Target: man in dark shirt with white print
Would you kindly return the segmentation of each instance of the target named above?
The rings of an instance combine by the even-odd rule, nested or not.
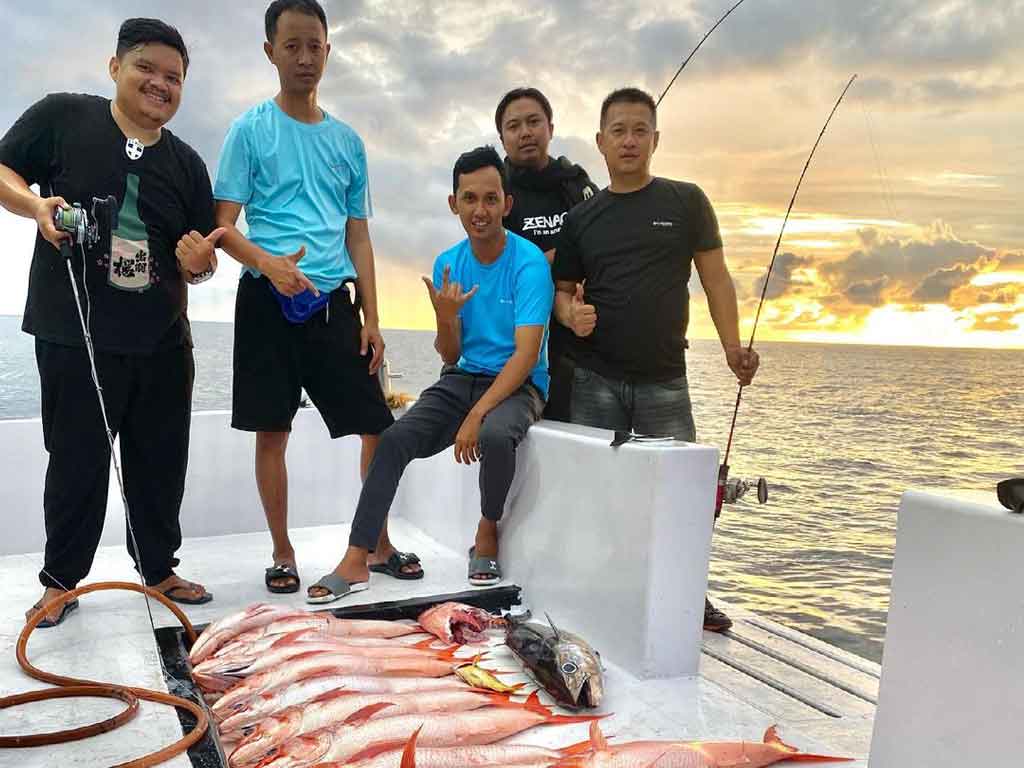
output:
[[[575,332],[574,355],[576,361],[571,406],[572,422],[611,429],[672,436],[694,442],[695,431],[686,375],[685,355],[691,263],[696,266],[728,365],[743,385],[751,383],[759,364],[758,355],[740,344],[736,292],[725,259],[715,213],[703,191],[697,185],[651,176],[650,163],[658,142],[655,102],[650,95],[632,87],[611,92],[602,105],[597,144],[607,163],[611,185],[572,211],[564,223],[554,262],[557,320]],[[731,620],[706,600],[704,627],[715,632],[728,629]]]
[[[506,153],[505,163],[513,205],[503,224],[508,230],[529,240],[543,251],[550,263],[554,260],[555,248],[565,215],[571,208],[594,195],[598,190],[582,167],[571,163],[566,157],[550,158],[548,151],[554,128],[552,107],[543,93],[536,88],[523,87],[511,90],[503,96],[496,109],[495,124]],[[572,332],[553,320],[550,329],[548,351],[551,380],[549,397],[544,413],[546,419],[570,421],[570,399],[573,371],[572,362],[567,353],[572,341]]]
[[[185,283],[214,265],[212,243],[217,241],[209,176],[198,153],[163,127],[178,110],[188,63],[187,49],[177,30],[155,19],[129,19],[121,26],[108,74],[117,86],[114,100],[81,94],[50,94],[25,112],[0,142],[0,204],[15,214],[36,220],[38,227],[22,330],[33,335],[40,378],[43,440],[49,455],[43,502],[46,531],[45,564],[38,577],[46,590],[27,618],[88,575],[102,533],[107,501],[110,453],[69,275],[57,248],[68,235],[54,228],[54,211],[79,201],[88,211],[93,197],[113,196],[118,202],[118,224],[102,222],[99,241],[74,249],[73,266],[96,353],[96,367],[112,432],[119,436],[125,488],[133,531],[127,547],[146,583],[179,603],[204,603],[213,597],[200,585],[187,582],[173,572],[181,539],[179,516],[186,474],[194,365]],[[184,236],[212,245],[204,258],[176,256],[176,243]],[[74,600],[45,618],[39,627],[57,625],[78,603]],[[40,196],[29,185],[39,184]]]

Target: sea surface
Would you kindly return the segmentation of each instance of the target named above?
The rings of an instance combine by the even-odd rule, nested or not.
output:
[[[931,489],[966,488],[993,492],[997,480],[1024,474],[1020,427],[1024,410],[1024,389],[1019,384],[1024,352],[777,343],[759,343],[763,366],[755,384],[744,392],[730,464],[734,476],[767,478],[771,491],[767,506],[747,499],[725,508],[715,535],[711,579],[711,591],[730,601],[865,657],[880,661],[886,621],[897,509],[902,491],[911,487]],[[737,389],[716,341],[694,341],[688,353],[688,368],[699,441],[724,447]],[[39,416],[39,397],[32,338],[19,332],[20,318],[0,317],[0,419]],[[226,323],[193,323],[197,370],[194,409],[230,409],[232,325]],[[384,332],[396,390],[416,394],[435,380],[440,368],[430,332],[394,330]]]

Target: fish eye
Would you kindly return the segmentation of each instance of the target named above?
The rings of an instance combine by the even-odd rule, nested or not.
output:
[[[578,671],[578,667],[575,663],[571,662],[565,662],[561,667],[562,672],[565,674],[573,674]]]

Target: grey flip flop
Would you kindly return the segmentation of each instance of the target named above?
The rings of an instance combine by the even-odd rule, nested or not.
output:
[[[328,590],[328,594],[316,597],[310,596],[308,590],[306,600],[307,604],[326,604],[337,600],[350,594],[366,590],[369,586],[369,582],[360,582],[350,583],[343,578],[333,573],[329,573],[323,577],[309,588],[318,587]]]
[[[470,548],[469,552],[468,581],[472,587],[483,588],[494,586],[500,583],[502,579],[502,570],[496,558],[486,557],[475,557],[475,546]]]

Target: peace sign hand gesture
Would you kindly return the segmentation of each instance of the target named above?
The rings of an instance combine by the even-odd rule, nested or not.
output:
[[[450,282],[450,265],[444,268],[441,290],[436,289],[432,279],[424,276],[422,278],[428,290],[433,307],[439,320],[446,322],[454,321],[463,305],[477,292],[479,286],[475,285],[467,292],[463,292],[459,282]]]

